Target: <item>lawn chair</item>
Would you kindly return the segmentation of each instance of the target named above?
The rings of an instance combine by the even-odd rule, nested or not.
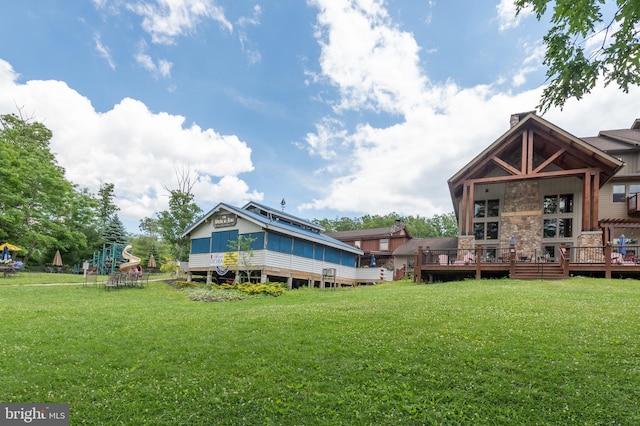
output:
[[[120,274],[118,273],[112,273],[105,282],[104,285],[107,290],[113,289],[117,289],[119,287],[120,283]]]

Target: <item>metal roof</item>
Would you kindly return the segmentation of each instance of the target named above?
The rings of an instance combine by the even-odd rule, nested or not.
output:
[[[188,228],[182,235],[184,237],[188,235],[195,229],[204,223],[210,217],[221,210],[226,210],[232,212],[249,221],[258,224],[264,229],[274,232],[297,237],[306,240],[322,244],[326,246],[353,253],[362,255],[363,251],[319,232],[280,220],[271,218],[251,211],[239,208],[224,203],[220,203]],[[307,222],[303,219],[295,218],[295,216],[287,215],[291,218],[297,219],[300,222]]]
[[[420,247],[424,248],[428,247],[431,249],[457,249],[458,245],[458,237],[438,237],[436,238],[420,238],[412,239],[403,244],[393,251],[393,256],[414,255]]]

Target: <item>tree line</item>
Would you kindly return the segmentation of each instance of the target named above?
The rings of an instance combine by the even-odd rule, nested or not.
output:
[[[366,215],[354,218],[346,217],[337,217],[333,220],[327,219],[314,219],[312,222],[325,228],[326,232],[333,232],[380,228],[390,228],[394,226],[397,220],[404,223],[412,238],[420,238],[453,237],[457,236],[458,230],[456,218],[453,212],[445,214],[437,214],[430,218],[418,216],[403,216],[394,212],[386,215]]]
[[[139,224],[140,234],[128,234],[119,216],[119,207],[115,204],[116,190],[114,183],[103,183],[96,194],[67,180],[63,170],[50,150],[51,131],[41,123],[24,117],[21,113],[0,115],[0,243],[8,242],[22,248],[17,256],[30,267],[43,267],[51,264],[57,249],[61,251],[65,266],[80,265],[108,243],[132,244],[135,255],[141,258],[144,266],[152,253],[159,264],[165,259],[188,260],[190,240],[181,237],[183,231],[200,217],[203,211],[195,202],[192,190],[195,180],[186,169],[176,169],[176,187],[163,186],[169,198],[169,208],[142,219]],[[326,228],[327,232],[393,226],[396,220],[404,221],[412,237],[456,236],[457,228],[454,213],[435,216],[431,218],[407,216],[391,213],[383,216],[367,215],[358,218],[314,219],[314,222]]]
[[[178,188],[166,188],[169,196],[169,209],[139,221],[141,234],[129,235],[118,215],[119,208],[115,203],[115,184],[103,183],[96,194],[67,180],[64,169],[59,165],[50,150],[51,131],[41,123],[22,116],[21,113],[0,115],[0,243],[8,242],[21,248],[17,255],[28,267],[50,266],[57,249],[61,251],[65,265],[78,265],[92,258],[94,253],[110,243],[132,244],[136,255],[145,261],[152,255],[159,263],[164,259],[185,259],[188,255],[188,241],[179,237],[182,231],[201,213],[190,192],[192,185],[188,177],[178,175]]]

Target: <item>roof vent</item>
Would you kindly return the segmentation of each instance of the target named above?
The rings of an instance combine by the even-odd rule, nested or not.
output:
[[[534,114],[535,116],[535,109],[534,111],[530,111],[517,113],[511,115],[510,118],[510,127],[514,127],[516,125],[525,117],[529,114]]]

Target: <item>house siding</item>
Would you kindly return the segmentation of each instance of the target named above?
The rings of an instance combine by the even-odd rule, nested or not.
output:
[[[260,271],[261,281],[270,277],[322,280],[323,269],[335,268],[336,272],[335,283],[340,284],[354,284],[357,276],[355,265],[356,254],[351,252],[338,241],[316,233],[303,226],[299,229],[287,222],[280,224],[276,221],[263,222],[263,218],[253,219],[254,213],[248,211],[247,216],[232,208],[224,206],[213,210],[208,217],[202,219],[189,233],[192,250],[189,257],[189,274],[217,273],[215,264],[221,261],[220,255],[235,251],[228,248],[228,242],[236,240],[240,236],[256,237],[250,269],[254,271]],[[237,221],[229,220],[225,222],[231,226],[213,226],[213,218],[223,214],[237,215]]]

